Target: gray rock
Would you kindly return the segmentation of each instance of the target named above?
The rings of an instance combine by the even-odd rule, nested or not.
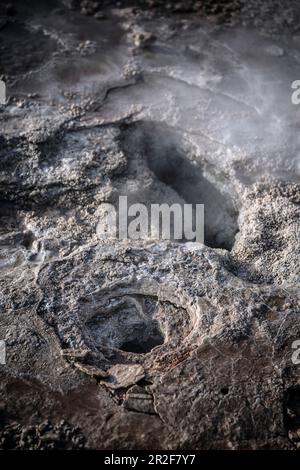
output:
[[[107,387],[114,389],[126,388],[133,384],[137,383],[145,377],[145,373],[143,367],[137,364],[128,365],[126,364],[118,364],[111,367],[107,372],[108,375],[111,380],[103,382]]]
[[[144,388],[137,385],[135,385],[127,391],[126,396],[124,402],[124,407],[129,410],[138,412],[151,414],[155,414],[155,410],[153,404],[153,398]]]

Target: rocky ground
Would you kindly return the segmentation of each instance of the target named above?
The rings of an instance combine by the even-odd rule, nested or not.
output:
[[[54,2],[2,2],[0,8],[0,75],[7,85],[7,103],[0,106],[0,338],[6,341],[6,365],[0,365],[0,447],[4,449],[63,449],[86,448],[109,449],[294,449],[300,446],[300,366],[292,362],[293,342],[300,339],[299,302],[299,190],[300,110],[291,103],[291,83],[300,78],[300,8],[297,1],[201,1],[169,2],[152,0],[110,2],[65,0]],[[119,196],[126,194],[132,203],[205,203],[205,245],[162,241],[99,240],[96,232],[103,202],[116,204]]]

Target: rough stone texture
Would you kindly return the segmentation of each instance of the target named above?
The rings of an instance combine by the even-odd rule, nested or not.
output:
[[[6,339],[7,365],[0,365],[0,448],[47,449],[55,448],[230,449],[292,448],[300,447],[300,366],[292,363],[292,342],[300,338],[299,305],[299,108],[291,105],[291,82],[300,78],[298,1],[241,1],[166,2],[153,0],[117,3],[64,0],[51,8],[42,2],[3,2],[0,8],[0,72],[8,87],[8,103],[0,108],[0,339]],[[103,214],[101,203],[117,203],[118,197],[127,193],[130,203],[205,203],[205,245],[175,242],[99,240],[95,229]]]

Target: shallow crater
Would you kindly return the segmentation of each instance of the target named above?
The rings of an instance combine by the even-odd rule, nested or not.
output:
[[[94,315],[91,319],[86,322],[85,327],[88,338],[88,342],[92,342],[95,347],[105,347],[138,354],[147,353],[156,347],[162,345],[165,340],[164,334],[161,326],[157,318],[158,302],[150,297],[134,296],[125,296],[118,298],[110,299],[107,306]]]
[[[94,350],[103,351],[115,351],[138,354],[147,354],[157,348],[163,348],[164,351],[178,349],[193,329],[193,319],[183,307],[176,307],[168,301],[160,301],[156,296],[134,293],[118,295],[113,295],[96,305],[84,304],[85,314],[82,310],[82,315],[87,318],[84,324],[84,336],[86,345]]]
[[[164,203],[164,195],[170,187],[186,204],[204,204],[204,241],[207,246],[231,250],[234,244],[236,235],[239,229],[238,224],[238,205],[232,185],[225,175],[221,175],[218,169],[211,164],[197,156],[198,150],[183,138],[180,133],[167,126],[144,122],[138,124],[132,132],[135,137],[131,141],[139,148],[140,154],[151,172],[158,181],[161,187],[161,199],[158,203]]]

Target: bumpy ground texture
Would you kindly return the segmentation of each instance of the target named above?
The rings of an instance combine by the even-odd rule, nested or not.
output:
[[[6,340],[6,365],[0,365],[0,448],[8,449],[96,448],[101,449],[249,449],[273,448],[294,449],[300,446],[300,366],[292,362],[292,343],[300,338],[299,299],[299,193],[300,108],[291,104],[291,82],[300,78],[300,9],[297,1],[162,1],[110,2],[65,0],[60,2],[0,2],[0,75],[7,85],[7,104],[0,106],[0,339]],[[100,240],[95,230],[103,214],[102,203],[117,203],[119,195],[126,195],[132,203],[205,203],[205,245],[173,242]]]

